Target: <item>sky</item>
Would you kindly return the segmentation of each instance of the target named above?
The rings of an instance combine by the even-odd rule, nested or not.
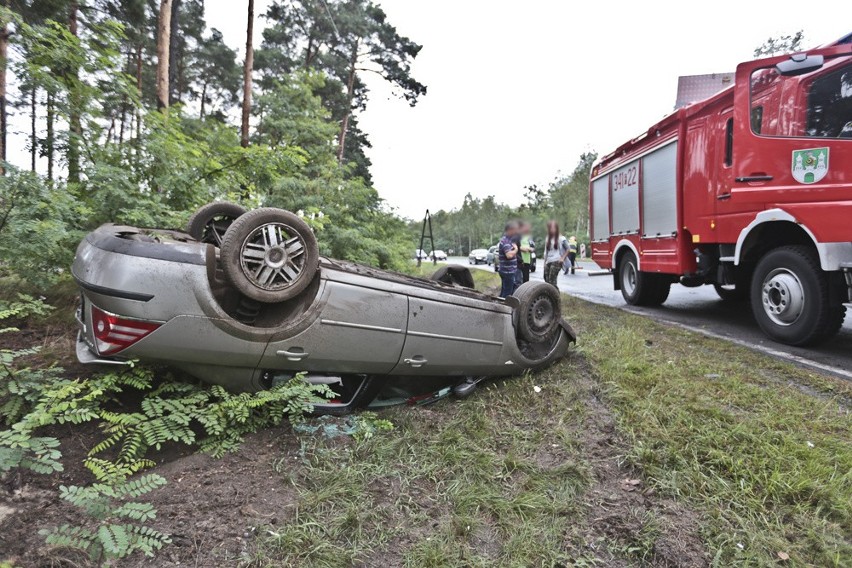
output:
[[[424,46],[413,65],[413,76],[428,87],[428,93],[413,108],[397,97],[381,79],[370,74],[364,78],[372,92],[367,109],[360,117],[360,127],[370,135],[373,182],[387,204],[401,215],[417,220],[428,210],[459,208],[466,193],[482,198],[491,195],[513,206],[522,203],[524,185],[545,186],[558,175],[571,173],[581,153],[592,149],[603,155],[644,130],[673,110],[678,76],[733,71],[738,63],[752,58],[753,49],[769,37],[804,29],[806,48],[826,43],[851,32],[852,2],[831,0],[805,6],[800,0],[673,2],[648,0],[641,2],[538,0],[377,0],[399,32]],[[207,26],[221,30],[227,44],[244,52],[246,20],[244,0],[205,0]],[[255,45],[259,45],[266,21],[261,17],[272,0],[256,0]],[[23,151],[22,166],[28,162]]]

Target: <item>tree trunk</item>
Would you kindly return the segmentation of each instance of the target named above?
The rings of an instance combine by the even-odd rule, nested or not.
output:
[[[347,82],[347,102],[346,111],[341,124],[341,128],[338,143],[338,163],[342,164],[344,158],[346,137],[352,110],[352,103],[354,96],[354,88],[356,69],[358,46],[357,40],[353,46],[350,62],[349,76]]]
[[[305,52],[305,56],[304,67],[308,71],[313,62],[314,58],[314,32],[312,27],[310,32],[308,36],[308,42],[307,47]]]
[[[241,136],[241,146],[245,148],[249,146],[249,122],[251,107],[252,77],[253,61],[253,30],[254,8],[254,0],[248,0],[248,11],[246,39],[246,51],[244,69],[244,81],[242,111]]]
[[[47,109],[46,130],[45,147],[45,151],[47,159],[47,177],[51,182],[53,179],[55,138],[54,129],[55,116],[54,99],[52,93],[48,90],[46,103]]]
[[[37,90],[34,85],[31,90],[30,104],[31,120],[31,168],[32,173],[36,171],[37,149],[38,144],[37,137],[37,123],[36,118],[37,102],[36,100]]]
[[[126,97],[122,97],[122,101],[120,119],[120,123],[118,137],[118,145],[120,146],[123,144],[125,133],[126,112],[127,108],[127,101]]]
[[[7,130],[6,87],[7,56],[9,35],[7,25],[4,24],[0,30],[0,175],[5,175],[5,163],[7,156]],[[9,4],[9,0],[4,3],[8,9]]]
[[[181,56],[180,42],[182,41],[178,27],[179,25],[179,12],[181,0],[172,0],[169,29],[169,49],[168,58],[169,62],[168,75],[168,80],[169,104],[172,105],[180,101],[179,68],[179,60]]]
[[[69,133],[67,153],[68,171],[68,183],[80,183],[80,143],[82,135],[81,114],[81,102],[79,87],[76,80],[79,70],[75,68],[70,71],[72,79],[69,91]],[[72,36],[78,37],[78,4],[76,0],[70,1],[68,28]]]
[[[169,64],[172,0],[161,0],[158,22],[157,55],[158,60],[156,88],[157,98],[157,106],[158,110],[164,111],[168,109],[169,103]]]
[[[136,129],[136,134],[137,140],[141,135],[141,111],[142,89],[142,45],[141,43],[136,46],[136,51],[135,55],[136,59],[136,85],[140,103],[139,108],[138,106],[135,113]]]
[[[109,127],[104,140],[104,144],[106,145],[112,142],[115,134],[115,129],[116,119],[114,115],[111,118]]]
[[[207,85],[207,81],[204,81],[201,94],[200,108],[200,112],[199,119],[203,121],[205,114],[205,104]]]

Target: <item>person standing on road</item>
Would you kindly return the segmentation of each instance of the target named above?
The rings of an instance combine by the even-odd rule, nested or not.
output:
[[[565,265],[565,274],[568,274],[569,268],[572,275],[575,274],[576,261],[577,253],[577,242],[575,236],[571,236],[568,240],[568,248],[569,252],[567,257],[568,261]]]
[[[547,222],[547,234],[545,244],[544,271],[545,281],[553,286],[558,288],[558,277],[564,263],[568,255],[569,249],[567,240],[560,233],[559,224],[554,220]]]
[[[532,254],[535,250],[534,242],[531,235],[532,227],[530,223],[523,220],[520,224],[520,243],[519,247],[520,253],[520,268],[522,272],[522,277],[521,282],[525,283],[529,281],[531,268]]]
[[[513,240],[517,236],[518,230],[518,224],[514,221],[509,221],[505,227],[505,231],[498,244],[498,255],[499,267],[498,271],[500,275],[502,284],[500,296],[505,298],[513,294],[516,288],[516,279],[518,268],[518,247]]]
[[[521,238],[523,222],[519,219],[515,221],[517,227],[512,239],[513,244],[517,247],[516,257],[517,263],[517,269],[515,273],[515,290],[523,283],[522,274],[522,261],[520,253]]]

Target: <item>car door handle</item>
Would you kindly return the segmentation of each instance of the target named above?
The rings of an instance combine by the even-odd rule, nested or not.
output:
[[[413,368],[417,368],[421,367],[427,363],[427,359],[420,356],[417,356],[413,358],[407,358],[402,361]]]
[[[740,177],[735,178],[735,181],[740,183],[749,182],[771,181],[773,178],[773,176],[764,174],[755,175]]]
[[[277,350],[276,355],[281,357],[285,357],[287,360],[297,362],[302,360],[308,357],[309,353],[303,351],[299,351]]]

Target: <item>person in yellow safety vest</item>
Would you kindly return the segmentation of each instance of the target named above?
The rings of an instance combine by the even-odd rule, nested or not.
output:
[[[520,243],[520,259],[521,263],[519,267],[522,272],[522,283],[528,282],[530,278],[531,262],[531,258],[532,254],[535,250],[535,245],[531,235],[532,227],[530,223],[526,221],[521,221],[520,226],[521,230]]]
[[[569,251],[567,257],[564,267],[564,273],[567,274],[569,273],[569,268],[571,275],[575,274],[576,261],[577,251],[577,241],[575,236],[571,236],[568,240]]]

